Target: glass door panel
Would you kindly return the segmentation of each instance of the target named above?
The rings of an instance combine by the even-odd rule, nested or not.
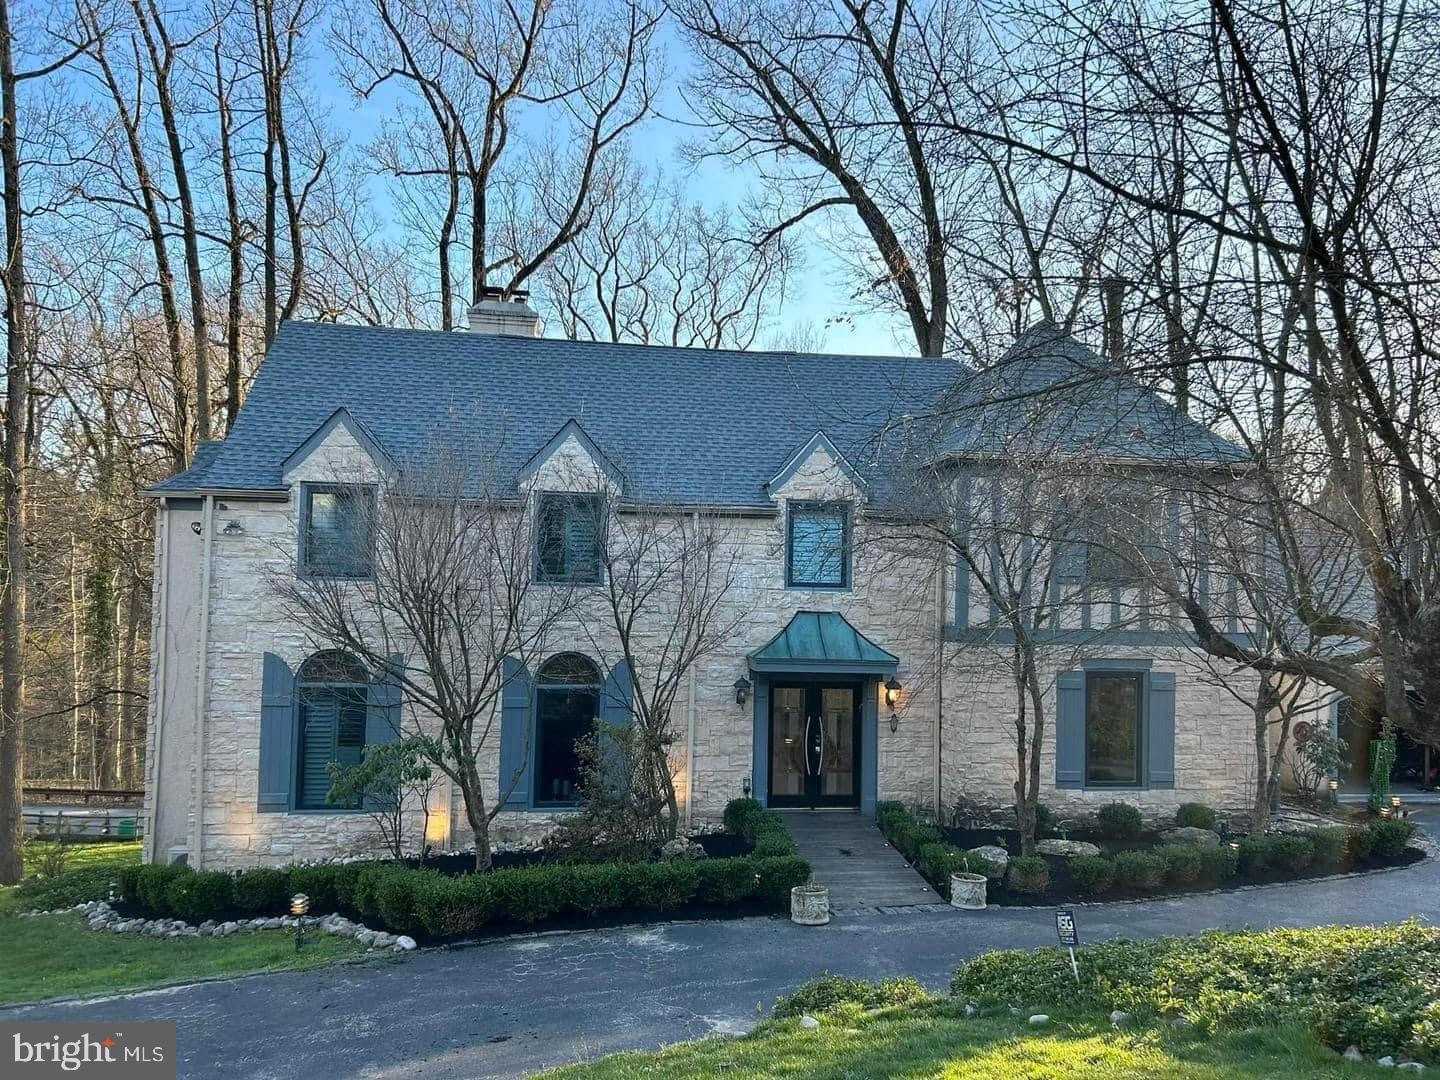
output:
[[[827,687],[813,684],[806,686],[773,686],[771,692],[769,801],[772,806],[857,806],[859,802],[858,755],[859,689],[855,686]]]
[[[820,725],[823,735],[820,756],[819,795],[838,799],[854,797],[855,791],[855,693],[851,687],[839,688],[823,688],[820,692]]]
[[[806,689],[802,687],[777,687],[772,690],[772,701],[769,794],[772,800],[802,800],[806,793],[807,765],[807,734]]]

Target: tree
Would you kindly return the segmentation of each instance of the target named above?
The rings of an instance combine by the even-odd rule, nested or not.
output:
[[[406,854],[405,825],[416,799],[422,812],[421,843],[425,841],[430,808],[428,803],[436,780],[429,763],[441,755],[440,749],[423,736],[410,737],[366,747],[361,762],[347,768],[336,762],[328,766],[332,783],[326,802],[339,806],[361,806],[374,822],[385,846],[395,860],[402,860]]]
[[[406,734],[425,737],[426,760],[458,788],[476,844],[475,869],[488,869],[491,859],[489,826],[519,782],[523,769],[492,783],[486,774],[486,756],[499,751],[501,697],[520,669],[536,667],[554,631],[572,608],[572,590],[556,585],[534,586],[533,522],[523,503],[497,477],[490,455],[477,456],[461,444],[439,439],[414,464],[383,477],[374,501],[355,493],[351,511],[373,554],[368,576],[363,579],[282,573],[272,576],[271,587],[289,618],[323,647],[343,649],[399,686],[411,707]],[[374,482],[370,476],[340,472],[338,483]]]

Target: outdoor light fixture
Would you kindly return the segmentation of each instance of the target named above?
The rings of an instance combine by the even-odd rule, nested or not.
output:
[[[297,918],[295,945],[297,953],[301,949],[303,938],[303,923],[301,919],[308,913],[309,905],[309,897],[303,893],[298,893],[291,897],[290,906],[290,913]]]
[[[1401,797],[1397,795],[1392,795],[1391,800],[1391,806],[1397,809],[1401,807],[1402,803]]]
[[[752,685],[750,681],[742,675],[733,685],[736,704],[742,706],[746,703]]]
[[[1379,816],[1383,819],[1389,819],[1392,815],[1392,809],[1389,807],[1381,807],[1379,810]]]
[[[744,797],[749,798],[752,790],[750,777],[747,774],[742,781],[742,792]]]
[[[901,683],[893,675],[884,683],[886,705],[891,710],[889,726],[892,734],[898,732],[898,716],[896,712],[896,706],[899,693],[903,688]]]
[[[222,534],[226,536],[234,536],[243,535],[244,531],[244,527],[238,519],[231,519],[222,530]]]

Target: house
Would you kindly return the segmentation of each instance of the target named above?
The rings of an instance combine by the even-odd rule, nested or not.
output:
[[[677,790],[688,822],[715,822],[727,801],[746,792],[772,806],[839,807],[872,814],[877,799],[899,799],[934,812],[1012,805],[1016,755],[1013,646],[984,591],[952,549],[908,527],[918,511],[897,497],[911,460],[950,470],[967,492],[984,490],[987,463],[1016,442],[1071,447],[1127,477],[1177,467],[1241,469],[1244,455],[1047,323],[1028,331],[992,372],[972,372],[949,360],[709,351],[543,339],[527,305],[490,299],[471,310],[471,330],[451,333],[294,322],[281,328],[229,437],[200,447],[190,468],[150,490],[157,507],[152,692],[147,760],[147,858],[225,868],[370,850],[370,823],[363,813],[326,804],[327,764],[355,760],[406,707],[382,677],[289,620],[274,594],[275,574],[366,574],[366,562],[347,527],[349,500],[377,492],[443,430],[485,453],[518,509],[536,523],[534,573],[584,591],[606,534],[576,516],[597,484],[620,494],[628,509],[724,517],[741,554],[732,600],[745,610],[732,642],[696,662],[672,716]],[[1164,605],[1134,620],[1126,580],[1090,577],[1083,559],[1073,585],[1054,586],[1067,616],[1047,630],[1043,695],[1050,717],[1041,761],[1042,800],[1058,810],[1081,811],[1121,797],[1159,814],[1187,800],[1234,808],[1248,804],[1253,740],[1249,707],[1196,666],[1187,630]],[[576,762],[571,745],[626,673],[593,652],[594,627],[559,625],[542,655],[514,665],[478,763],[482,779],[506,805],[494,824],[501,837],[539,836],[573,806]],[[458,848],[468,842],[458,794],[443,784],[432,798],[429,841]]]

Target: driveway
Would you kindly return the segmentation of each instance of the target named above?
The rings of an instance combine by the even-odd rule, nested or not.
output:
[[[777,995],[824,971],[874,978],[905,973],[941,989],[958,961],[990,949],[1053,943],[1053,910],[1008,908],[974,912],[917,909],[904,914],[851,913],[822,928],[799,928],[780,918],[689,923],[534,936],[386,958],[369,963],[208,983],[91,1002],[0,1010],[7,1020],[54,1019],[174,1020],[179,1026],[180,1076],[200,1078],[461,1077],[522,1076],[545,1067],[719,1033],[739,1033],[754,1025]],[[1076,912],[1082,939],[1155,936],[1207,929],[1382,922],[1413,916],[1440,922],[1440,859],[1369,876],[1140,903],[1081,906]],[[1440,811],[1426,809],[1423,825],[1434,834]]]

